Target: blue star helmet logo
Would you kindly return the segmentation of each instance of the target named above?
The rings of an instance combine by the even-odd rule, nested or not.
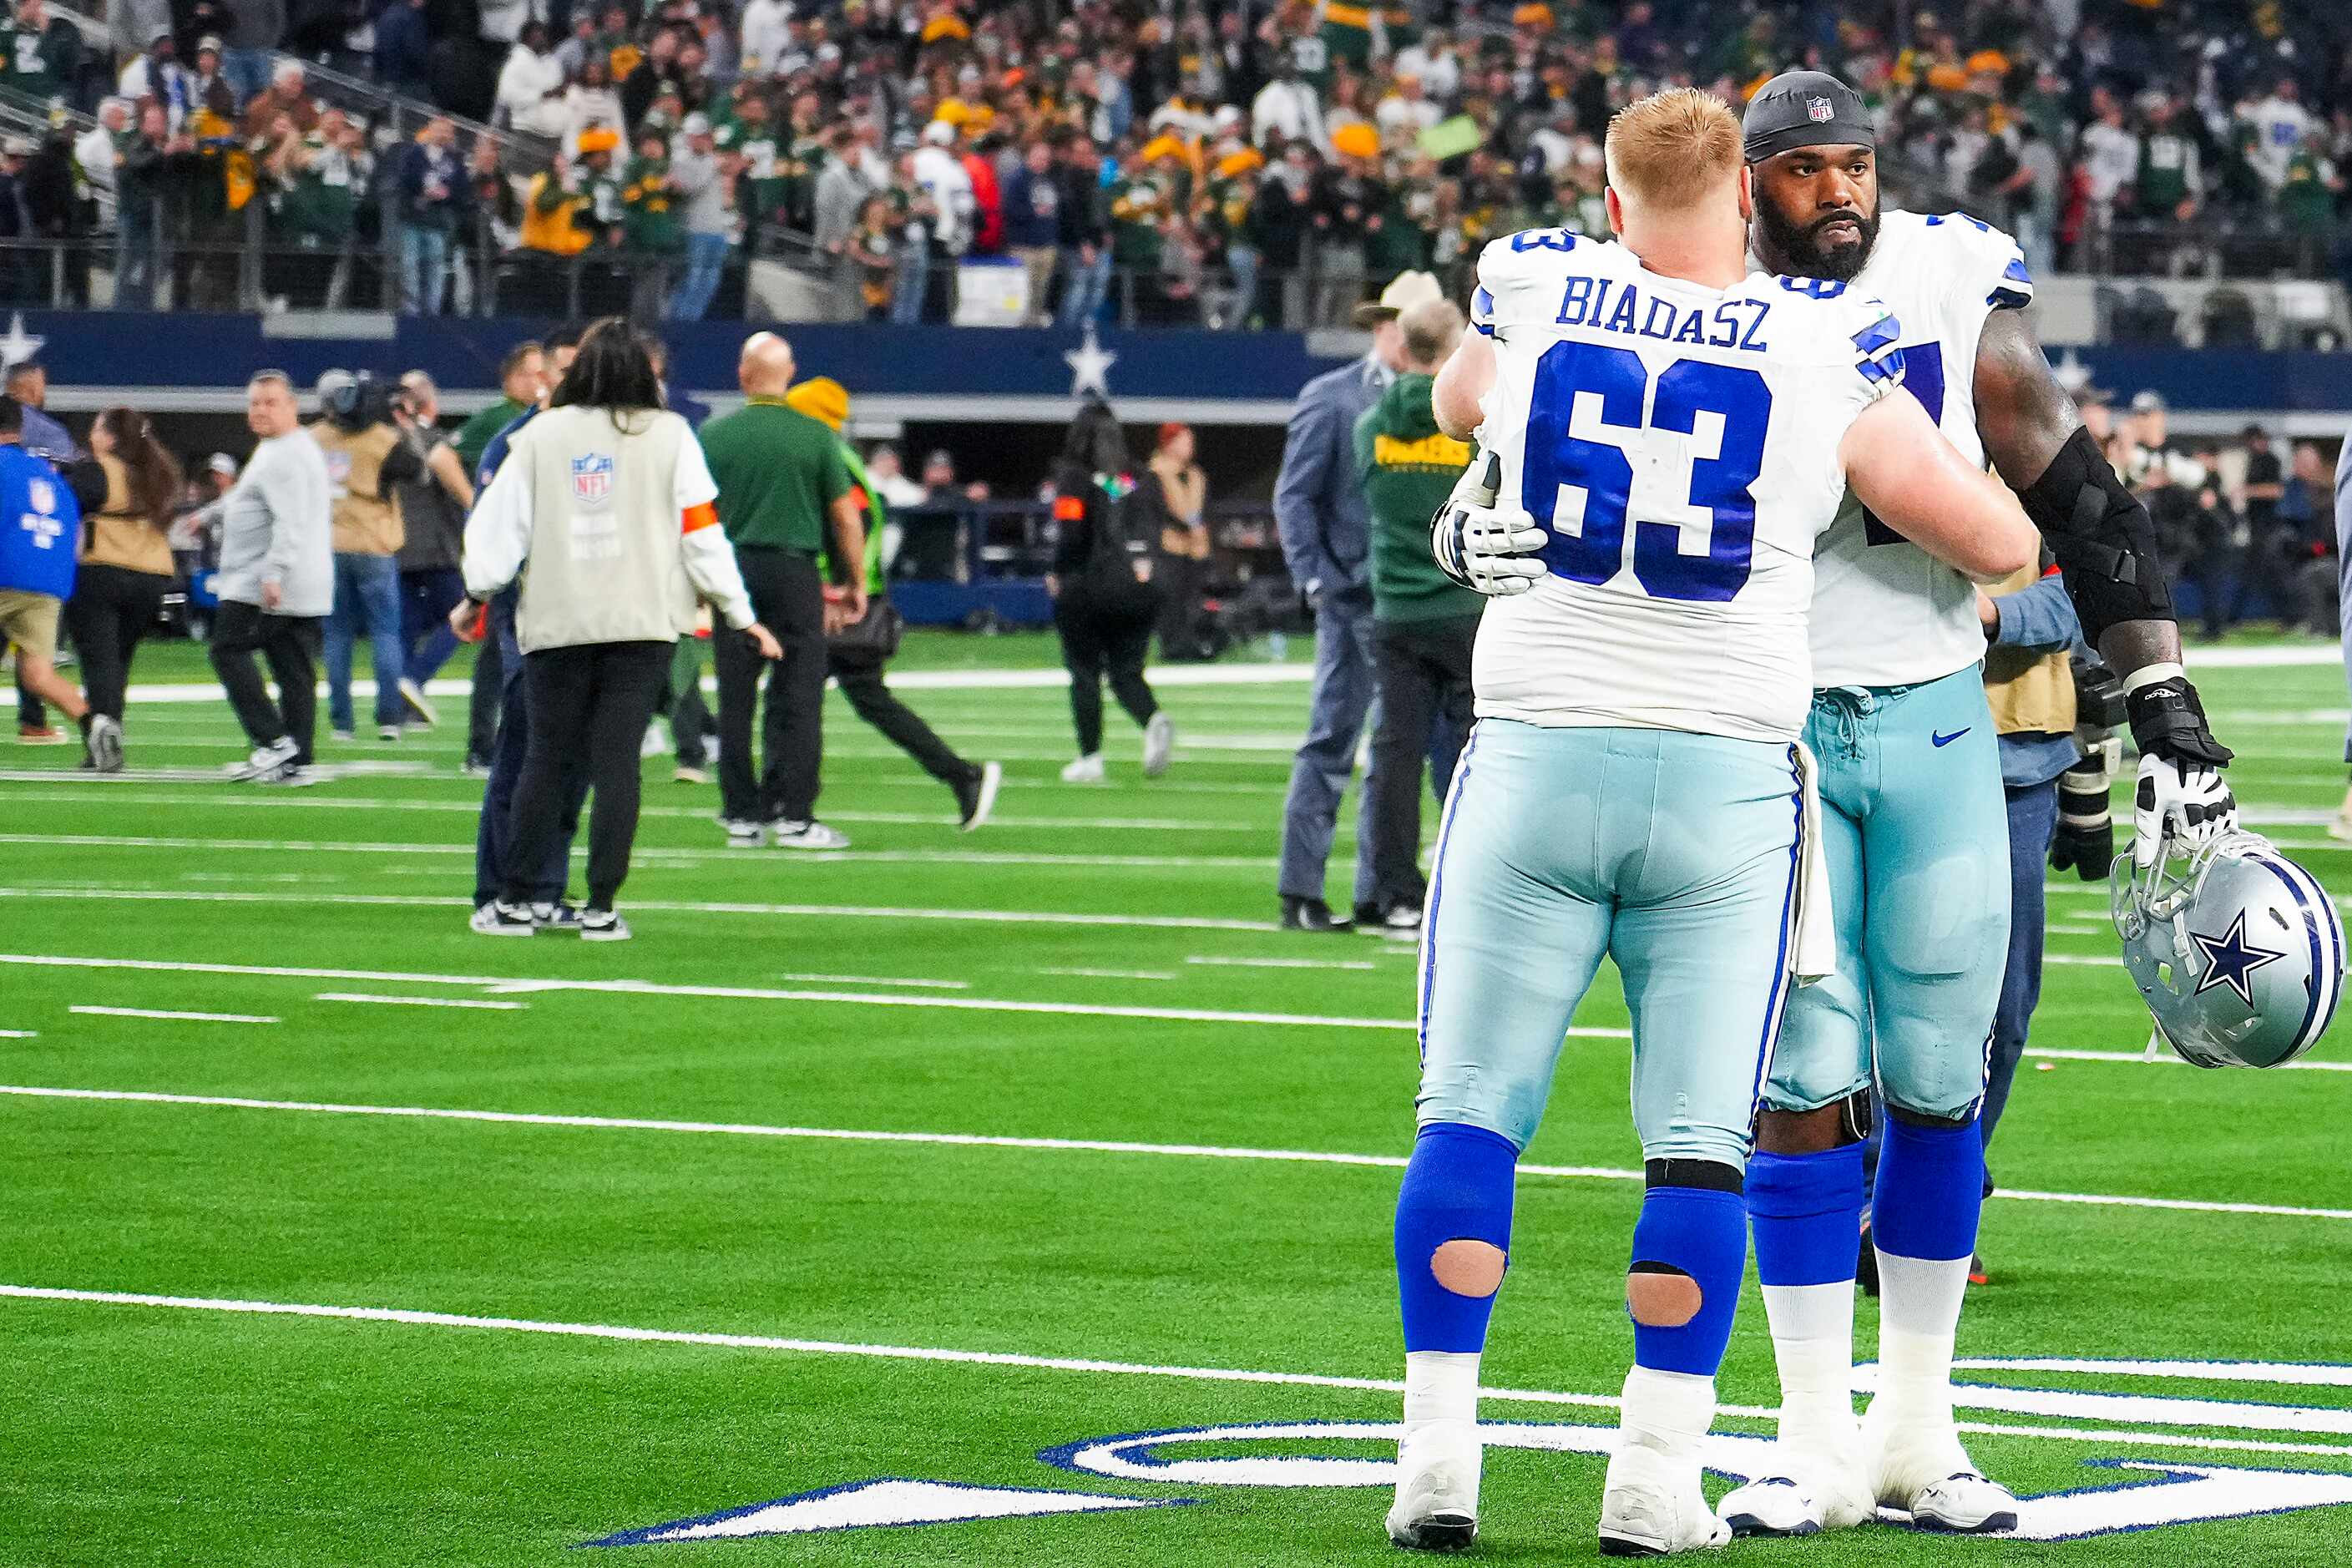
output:
[[[2253,1005],[2249,980],[2253,971],[2286,956],[2283,951],[2265,950],[2248,943],[2245,937],[2245,910],[2239,910],[2227,931],[2218,938],[2189,931],[2189,939],[2205,957],[2208,964],[2193,993],[2199,995],[2217,985],[2227,984],[2251,1009]]]

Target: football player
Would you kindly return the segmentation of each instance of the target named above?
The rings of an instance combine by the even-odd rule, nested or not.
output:
[[[1603,1552],[1650,1555],[1728,1541],[1701,1492],[1699,1459],[1746,1257],[1742,1183],[1759,1083],[1802,950],[1809,792],[1798,742],[1812,687],[1805,628],[1816,543],[1850,482],[1895,527],[1961,573],[1998,577],[2031,559],[2033,531],[2010,493],[1956,451],[1899,384],[1898,324],[1854,290],[1748,273],[1744,226],[1751,198],[1734,116],[1710,94],[1675,88],[1627,107],[1609,127],[1607,211],[1621,245],[1546,229],[1497,238],[1481,255],[1470,335],[1439,376],[1433,401],[1449,435],[1480,433],[1484,452],[1433,526],[1433,549],[1450,575],[1491,595],[1473,655],[1478,720],[1448,793],[1429,894],[1422,967],[1420,1126],[1397,1205],[1394,1239],[1407,1357],[1407,1392],[1390,1538],[1404,1547],[1456,1551],[1475,1539],[1481,1454],[1475,1408],[1478,1361],[1509,1254],[1515,1161],[1537,1129],[1566,1027],[1604,953],[1619,965],[1632,1014],[1633,1106],[1647,1175],[1625,1289],[1635,1347],[1600,1515]]]
[[[1969,582],[1886,525],[1864,497],[1850,500],[1821,543],[1811,614],[1814,696],[1804,738],[1818,759],[1838,950],[1835,977],[1793,994],[1764,1090],[1747,1193],[1783,1396],[1778,1471],[1726,1497],[1722,1514],[1740,1533],[1794,1534],[1861,1523],[1885,1503],[1936,1529],[1980,1532],[2015,1525],[2014,1496],[1975,1470],[1950,1414],[1949,1363],[1982,1201],[1983,1153],[1978,1121],[2008,932],[2006,827],[1997,744],[1978,668],[1986,647]],[[1974,466],[1988,460],[2021,498],[2062,567],[2086,637],[2124,679],[2139,761],[2136,856],[2153,857],[2168,827],[2183,847],[2201,846],[2234,824],[2235,805],[2218,771],[2231,754],[2215,740],[2182,667],[2178,630],[2148,514],[2118,480],[2050,369],[2022,313],[2034,289],[2014,241],[1970,217],[1880,211],[1872,121],[1860,96],[1833,76],[1801,70],[1772,79],[1749,101],[1743,135],[1757,196],[1751,242],[1762,268],[1882,298],[1902,323],[1907,389]],[[1874,1073],[1885,1110],[1868,1241],[1875,1249],[1882,1303],[1878,1392],[1859,1428],[1851,1404],[1853,1300],[1864,1202],[1863,1152]]]

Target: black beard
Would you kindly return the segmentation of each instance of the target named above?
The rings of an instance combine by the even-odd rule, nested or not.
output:
[[[1755,205],[1759,258],[1770,267],[1790,275],[1838,281],[1850,281],[1865,268],[1873,253],[1881,221],[1875,212],[1859,218],[1860,244],[1828,248],[1818,243],[1817,230],[1832,219],[1822,219],[1802,227],[1790,224],[1768,203],[1760,200]]]

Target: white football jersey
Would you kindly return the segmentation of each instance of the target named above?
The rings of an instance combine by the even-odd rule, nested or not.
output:
[[[1986,647],[1971,581],[1895,533],[1848,496],[1818,554],[1811,636],[1816,687],[1899,685],[1939,679],[1982,660]],[[1986,461],[1973,405],[1973,372],[1984,321],[1993,310],[2023,308],[2034,290],[2019,247],[2009,236],[1962,215],[1931,216],[1885,211],[1873,255],[1852,288],[1885,301],[1901,323],[1906,386],[1937,420],[1944,435],[1972,463]]]
[[[1553,727],[1629,726],[1771,741],[1795,739],[1806,717],[1812,684],[1806,630],[1817,538],[1834,515],[1846,485],[1838,448],[1854,417],[1901,383],[1900,330],[1884,308],[1843,285],[1755,274],[1725,289],[1654,274],[1621,244],[1539,229],[1494,240],[1481,256],[1472,324],[1496,340],[1497,376],[1483,409],[1482,446],[1501,458],[1500,500],[1517,501],[1553,535],[1543,554],[1552,571],[1528,594],[1489,601],[1477,635],[1473,671],[1478,714]]]

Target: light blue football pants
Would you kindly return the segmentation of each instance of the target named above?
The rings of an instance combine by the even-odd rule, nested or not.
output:
[[[1974,1115],[1985,1092],[1988,1045],[2004,971],[2010,921],[2008,830],[1998,745],[1979,669],[1974,665],[1939,679],[1906,687],[1842,688],[1816,691],[1805,739],[1818,763],[1822,838],[1833,903],[1837,973],[1792,994],[1763,1099],[1774,1110],[1806,1110],[1837,1103],[1876,1079],[1886,1103],[1920,1115],[1960,1121]]]
[[[1538,1125],[1566,1030],[1605,952],[1618,964],[1633,1016],[1633,1112],[1646,1160],[1704,1160],[1745,1168],[1759,1080],[1780,1022],[1788,971],[1801,816],[1794,746],[1633,728],[1549,729],[1487,718],[1477,724],[1454,772],[1431,880],[1422,957],[1420,1122],[1469,1123],[1525,1147]]]

